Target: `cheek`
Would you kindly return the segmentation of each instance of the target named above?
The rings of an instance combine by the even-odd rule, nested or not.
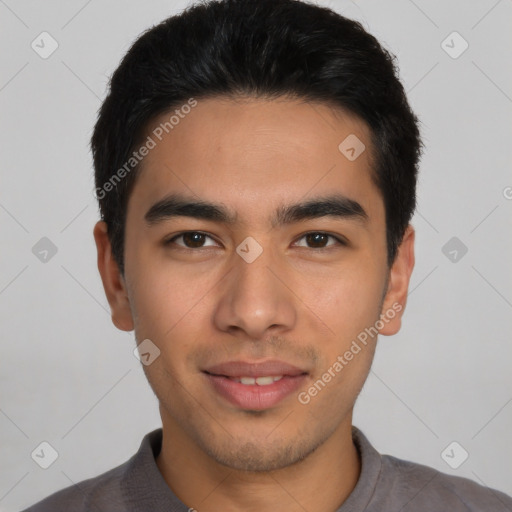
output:
[[[332,408],[334,403],[338,409],[346,406],[354,401],[366,379],[373,359],[377,339],[370,335],[370,329],[379,318],[381,287],[376,285],[377,279],[369,279],[366,283],[358,276],[348,274],[342,279],[331,281],[329,293],[325,293],[323,297],[317,294],[314,304],[316,314],[328,325],[331,332],[321,342],[321,349],[323,353],[322,363],[318,368],[312,384],[317,383],[316,388],[323,389],[323,384],[328,390],[317,403],[319,407],[330,403],[332,417],[335,418],[337,413]]]
[[[147,338],[152,340],[159,346],[171,333],[181,318],[185,315],[187,306],[194,292],[190,287],[184,287],[182,283],[167,273],[163,273],[153,270],[145,272],[138,276],[132,290],[131,302],[136,312],[135,330],[138,341]]]
[[[149,271],[142,272],[133,290],[132,300],[136,311],[135,334],[139,343],[145,339],[150,339],[160,350],[160,362],[169,372],[182,374],[188,364],[186,355],[192,352],[197,345],[205,344],[205,321],[211,317],[212,306],[208,291],[213,295],[215,283],[220,279],[211,272],[209,276],[196,273],[184,272],[173,264],[159,265],[152,264]],[[155,378],[158,365],[154,368],[148,368]]]
[[[363,329],[377,320],[380,312],[379,308],[384,285],[381,276],[368,265],[354,265],[347,266],[329,274],[321,279],[307,279],[301,287],[302,297],[308,297],[307,303],[311,309],[333,332],[336,340],[346,340],[350,337],[355,337]]]
[[[131,252],[127,249],[126,254],[132,256],[129,261],[133,284],[132,288],[134,305],[138,313],[138,326],[143,335],[155,334],[162,335],[169,331],[183,318],[199,306],[198,302],[208,289],[212,286],[209,282],[213,277],[208,278],[206,274],[198,272],[192,265],[187,266],[172,260],[161,248],[146,241],[139,244],[132,244]]]

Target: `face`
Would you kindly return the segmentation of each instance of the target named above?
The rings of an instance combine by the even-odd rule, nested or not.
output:
[[[302,460],[343,429],[350,428],[354,403],[370,369],[376,341],[375,331],[391,335],[399,329],[413,260],[413,230],[409,228],[392,269],[387,266],[384,203],[371,178],[369,130],[361,120],[327,106],[290,100],[230,99],[199,99],[196,107],[160,139],[146,157],[128,203],[125,237],[125,277],[119,276],[102,223],[95,228],[100,270],[116,327],[134,331],[138,343],[149,338],[161,354],[143,370],[159,400],[163,426],[213,460],[231,468],[258,471],[281,468]],[[356,150],[367,147],[356,159],[351,149],[339,150],[340,142],[355,134]],[[154,120],[147,134],[170,117],[167,113]]]

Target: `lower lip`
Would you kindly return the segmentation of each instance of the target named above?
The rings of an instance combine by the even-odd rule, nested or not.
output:
[[[256,384],[252,385],[246,385],[223,376],[218,376],[205,373],[209,381],[217,392],[231,403],[243,409],[250,410],[264,410],[275,406],[286,397],[301,387],[304,383],[307,375],[289,376],[284,376],[279,380],[269,385],[261,386]]]

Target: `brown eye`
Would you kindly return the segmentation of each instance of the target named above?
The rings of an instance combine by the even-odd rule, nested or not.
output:
[[[314,234],[310,234],[306,235],[306,240],[309,245],[311,245],[316,248],[320,247],[324,247],[325,245],[328,241],[329,236],[322,233],[312,233]]]
[[[339,238],[333,235],[323,232],[313,232],[303,235],[300,240],[305,239],[307,246],[305,247],[315,249],[320,249],[327,248],[334,245],[346,245],[346,243]],[[329,239],[335,240],[335,244],[328,244]],[[304,247],[304,245],[301,246]]]
[[[191,249],[195,249],[205,247],[210,247],[213,245],[204,245],[206,239],[212,240],[210,236],[206,235],[205,233],[193,231],[184,232],[177,235],[165,242],[165,245],[175,244],[179,246]],[[180,239],[182,239],[183,243],[175,242]]]

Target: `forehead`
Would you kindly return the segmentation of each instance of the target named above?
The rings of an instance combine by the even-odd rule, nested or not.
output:
[[[211,98],[197,100],[197,107],[161,114],[148,124],[146,136],[155,143],[140,164],[140,172],[129,200],[128,211],[147,208],[170,193],[179,192],[207,201],[222,203],[236,215],[240,223],[266,218],[280,205],[334,193],[339,193],[360,203],[371,216],[383,213],[380,195],[372,180],[370,131],[364,122],[355,116],[322,104],[289,99],[270,100],[249,98],[240,99]]]

